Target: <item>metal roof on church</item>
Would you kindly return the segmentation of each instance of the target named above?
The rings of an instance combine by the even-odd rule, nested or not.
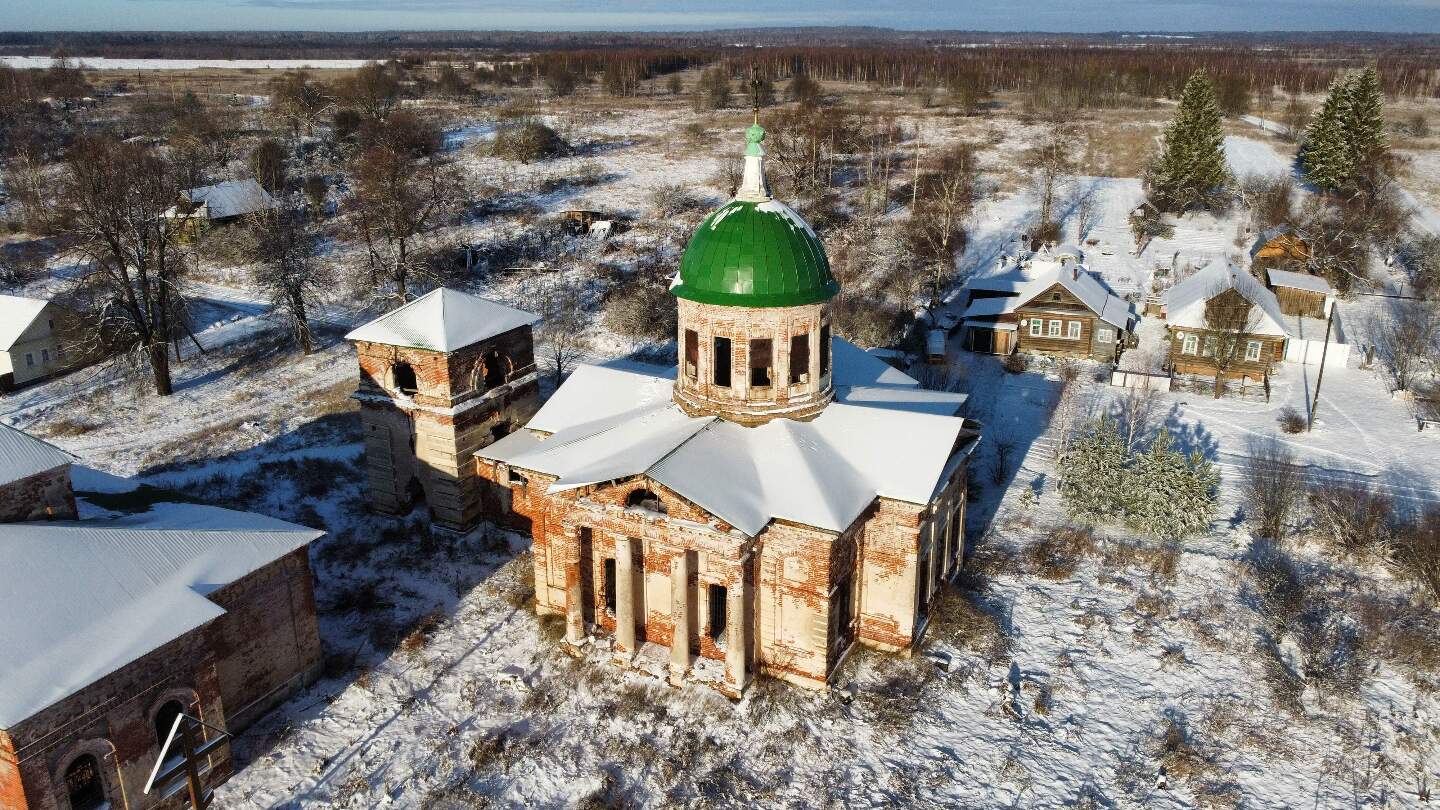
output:
[[[0,424],[0,485],[7,484],[72,463],[76,460],[74,456],[50,444],[9,426]]]
[[[777,419],[750,428],[712,416],[690,417],[672,402],[673,370],[580,366],[522,431],[479,451],[478,456],[559,477],[550,491],[559,491],[644,474],[752,537],[778,518],[841,533],[879,496],[919,504],[928,503],[957,443],[969,434],[957,414],[965,395],[921,390],[913,379],[840,339],[834,340],[836,400],[810,421]]]
[[[533,324],[540,320],[539,316],[474,295],[447,288],[439,288],[349,332],[345,339],[444,352],[455,351],[519,327]]]
[[[322,536],[323,532],[256,515],[193,505],[161,504],[144,514],[117,519],[0,524],[0,594],[4,594],[5,610],[0,613],[0,728],[9,728],[143,656],[223,615],[225,611],[205,596],[245,576]]]

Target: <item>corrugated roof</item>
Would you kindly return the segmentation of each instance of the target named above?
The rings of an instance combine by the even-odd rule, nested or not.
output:
[[[672,402],[673,371],[582,366],[573,373],[524,430],[479,451],[477,455],[559,477],[554,490],[645,474],[749,535],[757,534],[775,517],[839,532],[847,528],[877,496],[926,504],[964,425],[955,415],[966,398],[961,394],[921,390],[911,378],[842,340],[835,339],[836,400],[811,421],[778,419],[750,428],[713,417],[689,417]],[[888,384],[880,381],[896,377],[908,383]],[[530,431],[552,433],[546,439]]]
[[[223,219],[278,208],[278,203],[253,179],[223,181],[217,184],[192,189],[186,192],[186,196],[193,205],[205,204],[207,219]]]
[[[1045,291],[1058,284],[1068,291],[1101,320],[1123,330],[1129,330],[1138,317],[1132,305],[1112,292],[1098,277],[1083,266],[1069,261],[1064,261],[1020,285],[1015,296],[982,298],[972,301],[963,313],[962,318],[988,318],[1010,313],[1028,304]]]
[[[346,335],[346,339],[445,352],[455,351],[519,327],[533,324],[540,320],[539,316],[477,296],[446,288],[439,288],[357,328]]]
[[[206,595],[317,539],[322,532],[242,513],[191,506],[183,510],[188,525],[209,528],[168,529],[165,511],[119,520],[19,523],[0,526],[0,592],[6,600],[0,623],[0,728],[7,728],[225,613]]]
[[[1218,294],[1233,289],[1255,306],[1256,322],[1247,332],[1286,337],[1289,332],[1275,296],[1250,274],[1225,263],[1208,265],[1170,289],[1165,295],[1166,322],[1171,326],[1201,329],[1207,328],[1205,317],[1205,303]]]
[[[1324,278],[1309,274],[1271,268],[1267,270],[1268,279],[1272,286],[1299,289],[1328,295],[1332,292],[1332,288]]]
[[[0,294],[0,350],[10,350],[20,337],[32,324],[49,302],[45,300]]]
[[[0,424],[0,485],[4,485],[72,463],[76,460],[74,456],[50,444],[14,428]]]

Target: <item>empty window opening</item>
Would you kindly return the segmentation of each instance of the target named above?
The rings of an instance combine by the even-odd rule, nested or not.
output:
[[[832,614],[836,619],[835,638],[838,650],[843,650],[848,646],[852,637],[853,619],[851,600],[851,578],[847,575],[837,585],[834,592]]]
[[[27,367],[33,367],[35,363],[33,353],[26,353],[25,358]]]
[[[698,378],[698,335],[696,331],[687,329],[684,334],[684,352],[685,372],[687,377],[693,380]]]
[[[772,385],[773,379],[772,341],[768,339],[754,339],[749,342],[750,387],[767,387]]]
[[[828,323],[821,326],[820,335],[820,344],[819,348],[820,372],[821,377],[829,373],[830,369],[831,352],[830,327]]]
[[[155,719],[155,728],[158,744],[163,746],[167,740],[177,717],[183,713],[183,704],[177,700],[173,700],[164,704],[157,713]]]
[[[732,357],[731,339],[717,336],[714,340],[714,356],[713,360],[714,366],[713,379],[715,386],[730,387],[732,383],[731,379]]]
[[[107,805],[99,764],[95,756],[86,754],[76,759],[66,770],[64,778],[70,805],[73,810],[99,810]]]
[[[727,626],[727,587],[713,584],[708,586],[708,600],[709,634],[712,639],[718,641],[722,639]]]
[[[603,577],[604,597],[606,610],[613,616],[616,612],[617,608],[616,588],[617,578],[616,559],[607,557],[604,561],[604,572]]]
[[[642,488],[631,492],[626,498],[626,506],[632,508],[640,508],[660,514],[667,514],[667,508],[657,495],[647,489]]]
[[[391,388],[403,394],[412,395],[418,392],[418,386],[416,374],[412,366],[404,362],[398,362],[391,366]]]
[[[809,374],[809,363],[810,355],[808,333],[791,336],[790,353],[789,381],[791,385],[808,382]]]
[[[483,361],[483,378],[484,384],[487,389],[504,385],[508,381],[513,370],[513,364],[509,358],[492,351],[486,355]]]

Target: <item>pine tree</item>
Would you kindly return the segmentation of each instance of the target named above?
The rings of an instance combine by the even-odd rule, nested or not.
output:
[[[1371,66],[1351,78],[1348,90],[1348,103],[1343,122],[1352,170],[1352,182],[1373,176],[1382,169],[1388,146],[1383,113],[1383,96],[1376,70]]]
[[[1166,129],[1162,151],[1150,169],[1148,180],[1153,202],[1163,210],[1183,209],[1204,204],[1230,179],[1223,152],[1222,118],[1211,82],[1203,71],[1196,71],[1186,82],[1175,118]]]
[[[1349,77],[1341,77],[1332,82],[1326,99],[1315,113],[1307,130],[1300,154],[1302,166],[1309,181],[1322,189],[1340,189],[1349,186],[1354,174],[1353,152],[1349,141],[1346,123],[1350,116],[1352,82]]]

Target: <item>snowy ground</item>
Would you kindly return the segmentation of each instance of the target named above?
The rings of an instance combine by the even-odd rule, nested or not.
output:
[[[201,354],[178,366],[176,396],[161,401],[104,373],[84,372],[0,399],[0,418],[54,440],[100,471],[77,477],[93,508],[137,509],[160,495],[132,488],[147,483],[192,499],[252,510],[328,529],[313,554],[327,663],[323,678],[235,741],[239,772],[216,795],[220,808],[629,806],[1245,808],[1419,806],[1418,787],[1439,769],[1435,673],[1375,644],[1361,682],[1346,690],[1303,686],[1294,701],[1282,699],[1257,650],[1268,629],[1256,603],[1248,528],[1238,512],[1237,480],[1252,437],[1274,435],[1281,408],[1306,404],[1314,367],[1284,366],[1268,402],[1179,392],[1156,396],[1153,423],[1213,459],[1222,472],[1222,502],[1209,532],[1169,556],[1150,541],[1105,529],[1061,577],[1035,564],[1028,553],[1065,517],[1055,492],[1053,406],[1061,384],[1048,363],[1012,376],[990,357],[954,353],[984,435],[969,529],[974,550],[956,600],[971,607],[936,618],[924,657],[853,656],[832,692],[815,694],[763,682],[736,705],[704,688],[672,689],[647,676],[559,653],[555,626],[529,611],[531,569],[525,539],[485,528],[461,538],[430,532],[419,515],[401,522],[364,513],[358,419],[348,399],[357,371],[341,330],[364,314],[352,308],[331,308],[318,352],[304,359],[278,344],[261,302],[246,292],[208,284]],[[545,208],[593,207],[643,216],[653,187],[680,182],[718,200],[712,143],[669,153],[656,134],[679,129],[690,112],[634,111],[577,126],[570,136],[598,145],[581,155],[526,168],[484,155],[487,121],[456,128],[446,141],[472,175],[528,188]],[[1282,438],[1313,477],[1366,481],[1410,503],[1433,501],[1440,486],[1440,441],[1421,432],[1375,370],[1327,370],[1315,432]],[[1083,238],[1092,265],[1121,292],[1150,290],[1156,269],[1243,254],[1243,213],[1188,216],[1136,256],[1126,219],[1141,194],[1135,178],[1077,178],[1074,186],[1095,193],[1099,217]],[[1376,564],[1340,562],[1299,541],[1292,551],[1322,597],[1352,605],[1357,628],[1396,627],[1408,588]],[[1031,198],[1018,194],[989,198],[976,214],[964,270],[988,273],[1035,216]],[[1268,143],[1232,136],[1225,147],[1236,173],[1289,171],[1289,162]],[[1075,395],[1089,415],[1120,407],[1124,392],[1095,381],[1088,366]],[[605,173],[594,186],[548,189],[544,181],[590,161]],[[470,241],[500,238],[511,225],[482,220],[452,229]],[[518,282],[499,276],[475,282],[475,290],[517,303]],[[628,345],[597,330],[596,359],[625,353]],[[1185,731],[1179,750],[1164,741],[1170,724]]]
[[[176,59],[142,58],[76,57],[72,60],[84,68],[94,70],[176,70],[221,69],[241,70],[252,69],[291,70],[304,69],[354,69],[365,65],[368,60],[336,59],[301,60],[295,59]],[[52,57],[0,55],[0,64],[19,69],[43,69],[51,67],[55,61]]]

